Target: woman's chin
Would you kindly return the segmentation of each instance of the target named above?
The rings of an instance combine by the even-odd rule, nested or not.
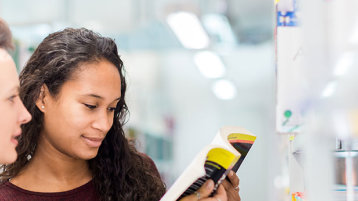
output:
[[[17,154],[15,150],[14,150],[10,152],[5,155],[6,156],[0,157],[0,164],[10,164],[15,162],[17,158]]]
[[[84,160],[88,160],[92,159],[96,157],[98,153],[98,149],[96,150],[90,151],[84,152],[86,153],[80,153],[82,154],[78,157]]]

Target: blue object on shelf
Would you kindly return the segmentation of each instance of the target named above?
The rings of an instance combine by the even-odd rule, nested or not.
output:
[[[278,11],[277,14],[277,26],[297,26],[298,24],[298,19],[295,11],[289,12],[284,12]]]

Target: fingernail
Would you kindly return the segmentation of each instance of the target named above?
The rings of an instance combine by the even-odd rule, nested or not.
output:
[[[214,184],[212,180],[208,180],[205,185],[205,189],[206,187],[209,191],[210,190],[212,189]]]
[[[233,174],[233,171],[230,171],[229,176],[233,176],[234,172]]]

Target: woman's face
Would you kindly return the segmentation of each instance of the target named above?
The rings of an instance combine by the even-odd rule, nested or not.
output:
[[[70,79],[63,84],[58,95],[54,96],[50,95],[47,88],[43,87],[43,93],[37,101],[36,105],[44,114],[44,127],[39,141],[38,148],[45,148],[46,151],[54,151],[76,159],[80,159],[87,160],[95,157],[102,142],[113,123],[114,111],[117,104],[121,96],[121,82],[119,73],[116,67],[111,63],[106,60],[101,60],[98,62],[86,63],[79,66],[78,70],[74,72]]]
[[[0,48],[0,164],[7,164],[16,161],[17,153],[15,149],[18,142],[15,138],[21,134],[21,130],[20,125],[26,123],[31,120],[31,116],[26,109],[21,101],[19,97],[19,81],[14,62],[9,54],[4,50]]]

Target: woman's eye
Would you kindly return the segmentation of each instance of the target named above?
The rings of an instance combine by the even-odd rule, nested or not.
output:
[[[114,112],[116,108],[115,107],[111,107],[107,109],[111,112]]]
[[[9,97],[8,100],[13,103],[15,102],[15,97],[16,99],[17,95],[13,95]]]
[[[84,104],[86,107],[92,110],[96,108],[97,106],[96,105]]]

